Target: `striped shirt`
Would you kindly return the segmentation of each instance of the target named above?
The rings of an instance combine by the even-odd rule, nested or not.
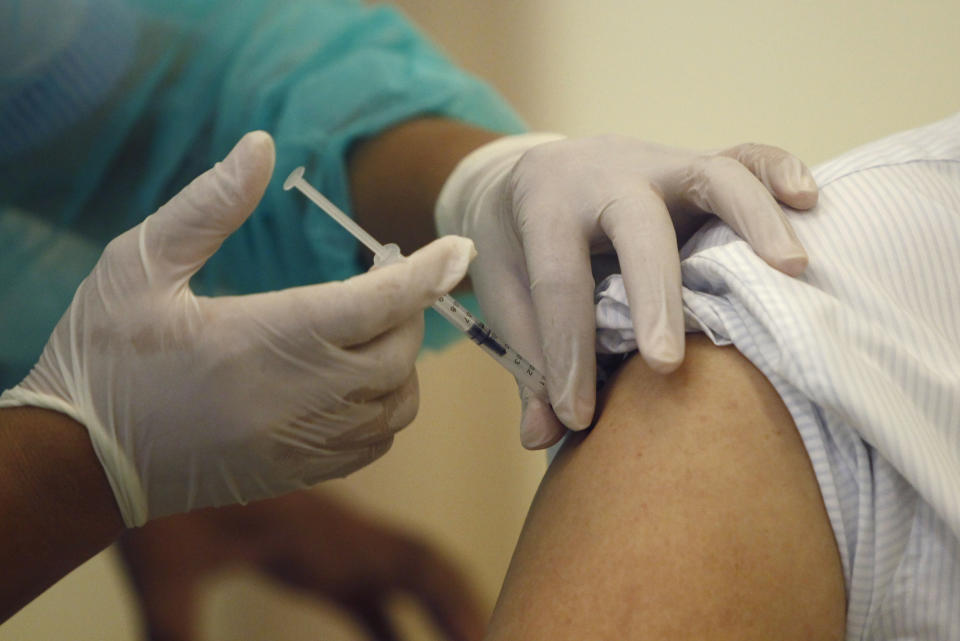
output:
[[[960,639],[960,119],[959,115],[861,147],[817,168],[813,173],[821,189],[819,205],[810,212],[786,212],[811,259],[805,275],[794,280],[769,267],[727,226],[715,221],[696,234],[681,251],[687,329],[706,332],[716,344],[733,344],[772,382],[791,413],[813,464],[842,558],[848,597],[848,639]],[[623,286],[616,275],[598,288],[598,352],[635,350]]]

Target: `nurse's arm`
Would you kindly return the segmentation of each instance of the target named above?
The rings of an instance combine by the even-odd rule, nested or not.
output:
[[[105,474],[95,454],[86,429],[80,424],[63,414],[43,409],[25,407],[0,409],[0,569],[0,621],[4,621],[63,576],[112,542],[123,530],[123,522]]]
[[[349,157],[350,186],[354,212],[360,225],[381,242],[396,242],[406,255],[436,238],[433,216],[434,207],[441,188],[459,161],[473,150],[504,135],[449,119],[434,117],[426,117],[402,123],[356,145]]]

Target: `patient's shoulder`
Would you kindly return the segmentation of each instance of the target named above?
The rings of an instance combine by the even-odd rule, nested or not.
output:
[[[599,418],[592,432],[569,439],[547,474],[533,504],[492,621],[491,637],[535,639],[638,638],[842,638],[844,591],[839,557],[813,471],[791,418],[768,380],[734,349],[714,346],[701,336],[687,339],[687,355],[682,368],[667,377],[652,372],[638,357],[627,361],[603,390]]]
[[[653,448],[662,438],[675,444],[682,439],[715,447],[717,439],[736,439],[762,430],[766,433],[793,436],[795,432],[793,421],[774,389],[763,375],[733,347],[718,347],[701,334],[690,334],[686,340],[686,354],[683,366],[668,376],[652,371],[636,354],[627,359],[609,379],[598,396],[597,420],[592,431],[570,435],[557,460],[562,464],[565,459],[589,460],[601,456],[607,468],[631,447]]]

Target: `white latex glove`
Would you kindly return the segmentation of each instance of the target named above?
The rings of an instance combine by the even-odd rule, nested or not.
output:
[[[247,134],[224,161],[199,177],[144,222],[112,241],[80,287],[28,378],[0,398],[1,406],[28,405],[61,411],[86,426],[127,526],[143,524],[147,519],[206,506],[248,501],[291,491],[346,474],[376,459],[391,446],[393,434],[412,420],[418,408],[418,387],[414,364],[423,336],[423,309],[462,280],[475,249],[468,239],[453,237],[437,240],[404,260],[343,281],[246,296],[206,298],[193,295],[188,280],[251,213],[268,185],[274,163],[274,141],[262,131]]]
[[[782,149],[759,145],[743,145],[717,153],[701,153],[669,148],[622,137],[609,136],[567,140],[553,134],[530,134],[499,139],[465,157],[448,179],[437,202],[436,219],[439,234],[458,234],[474,239],[479,254],[469,271],[480,304],[490,325],[533,364],[544,367],[552,407],[521,389],[524,412],[520,439],[527,448],[544,448],[557,441],[567,428],[583,429],[592,422],[595,404],[595,328],[591,255],[615,252],[624,278],[640,353],[651,367],[665,373],[677,368],[683,359],[684,341],[678,238],[685,240],[703,221],[701,214],[711,211],[729,224],[772,266],[793,276],[804,270],[807,256],[774,198],[802,210],[815,205],[818,190],[806,166]]]

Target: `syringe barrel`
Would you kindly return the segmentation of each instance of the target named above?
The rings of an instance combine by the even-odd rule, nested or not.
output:
[[[503,341],[450,295],[443,295],[433,305],[434,309],[477,344],[514,375],[517,380],[535,395],[549,403],[545,377],[528,361]],[[298,167],[291,172],[282,187],[286,190],[296,188],[374,253],[376,265],[387,264],[403,259],[399,249],[395,244],[382,245],[304,179],[304,167]]]
[[[504,367],[513,374],[516,379],[536,396],[549,402],[545,376],[534,366],[475,317],[464,307],[450,295],[443,295],[434,302],[433,308]]]
[[[462,332],[467,332],[474,323],[475,320],[470,312],[451,296],[448,294],[439,297],[432,305],[433,309],[436,311],[455,327]]]

